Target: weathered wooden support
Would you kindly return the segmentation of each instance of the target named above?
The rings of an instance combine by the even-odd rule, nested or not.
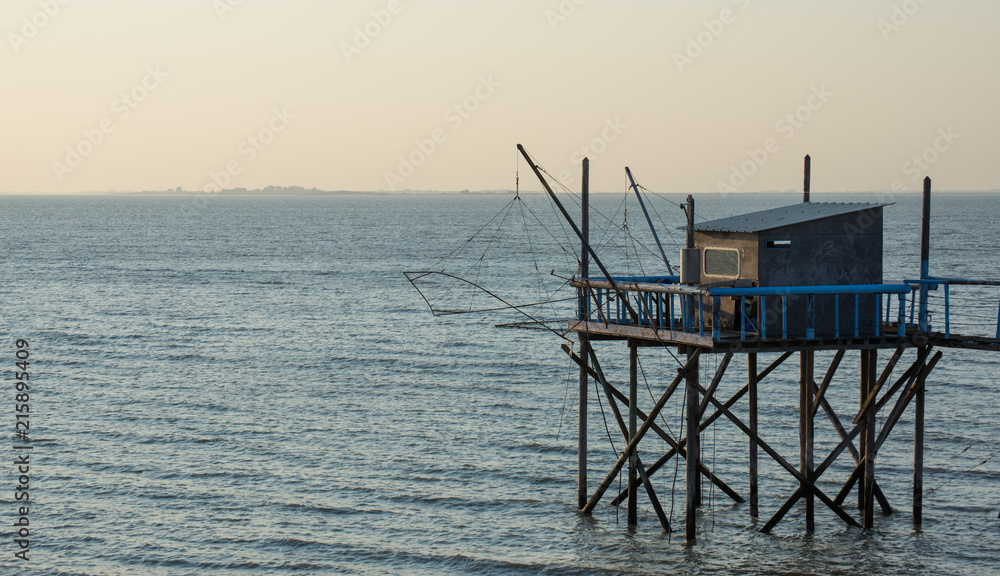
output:
[[[848,434],[842,423],[830,404],[825,398],[819,397],[816,401],[824,410],[839,436],[842,441],[847,438]],[[876,480],[875,487],[875,495],[882,509],[884,514],[892,514],[892,509],[887,499],[879,487]],[[851,456],[856,465],[860,462],[860,455],[852,440],[846,444],[846,448]],[[842,503],[847,494],[839,494],[834,500],[838,505]]]
[[[748,413],[749,427],[752,433],[756,435],[758,431],[757,410],[758,397],[757,382],[757,353],[748,353],[748,360]],[[749,511],[752,518],[757,518],[759,511],[758,453],[756,444],[751,441],[749,445]]]
[[[767,443],[756,434],[727,408],[715,398],[711,398],[711,402],[731,421],[776,462],[797,480],[813,491],[814,495],[830,508],[848,524],[854,526],[859,525],[856,521],[832,501],[823,491],[819,489]],[[698,392],[704,392],[703,388]]]
[[[908,389],[914,382],[923,366],[923,362],[918,355],[918,359],[904,372],[875,405],[873,411],[878,412],[892,398],[901,387]],[[844,483],[835,500],[839,504],[843,503],[860,476],[862,459],[861,452],[850,445],[850,450],[856,464],[856,468]],[[844,436],[843,428],[830,407],[825,406],[827,413],[831,415],[831,420],[843,439]],[[886,501],[883,505],[883,510],[891,510]],[[881,491],[876,491],[877,495]]]
[[[912,522],[915,526],[922,526],[923,480],[923,459],[924,437],[924,416],[925,386],[921,386],[916,394],[914,402],[914,466]],[[927,348],[921,348],[918,354],[926,357]]]
[[[722,361],[716,371],[716,373],[708,388],[708,396],[713,396],[717,389],[728,366],[731,361],[733,356],[733,352],[727,352],[723,357]],[[706,410],[709,403],[706,396],[701,403],[698,409],[698,420],[701,420]]]
[[[678,386],[685,378],[692,365],[697,364],[697,360],[701,353],[700,349],[696,348],[689,357],[686,365],[678,370],[678,374],[657,401],[637,431],[635,435],[625,448],[608,474],[591,497],[582,512],[586,514],[591,514],[629,457],[650,427],[655,419]]]
[[[637,368],[638,358],[636,343],[629,341],[629,392],[628,415],[629,415],[627,440],[631,441],[635,436],[637,428],[637,394],[638,372]],[[628,487],[627,522],[630,527],[637,525],[637,504],[638,474],[637,470],[638,458],[637,451],[633,451],[629,464]],[[613,401],[609,396],[609,401]]]
[[[686,490],[685,537],[687,542],[692,543],[696,542],[696,528],[697,508],[701,505],[699,465],[700,461],[699,394],[699,350],[690,348],[686,350],[688,360],[685,372],[686,400],[687,409],[686,420],[688,432],[687,442],[686,475]],[[712,397],[706,393],[706,398]],[[689,196],[689,203],[693,202]]]
[[[862,484],[859,494],[860,499],[859,506],[862,512],[862,527],[866,529],[872,528],[874,524],[874,492],[875,470],[875,437],[876,415],[875,411],[869,409],[864,414],[863,420],[865,425],[862,434],[863,455],[862,459],[864,467],[861,478]],[[877,355],[877,350],[867,350],[861,352],[861,403],[864,404],[869,394],[875,391],[875,379]]]
[[[804,171],[803,194],[803,202],[806,203],[810,202],[810,192],[811,170],[811,159],[809,155],[806,155],[804,159]]]
[[[941,352],[936,352],[929,362],[923,364],[922,358],[913,364],[920,368],[910,376],[909,380],[886,419],[878,436],[874,442],[873,451],[876,454],[886,440],[910,401],[914,398],[917,392],[923,388],[925,380],[942,356]],[[862,478],[865,460],[861,460],[857,466],[838,496],[840,502],[850,490],[854,482]],[[923,354],[924,358],[929,353],[929,349]],[[857,426],[865,426],[864,421]],[[891,394],[892,390],[886,393]]]
[[[589,355],[589,334],[579,332],[580,356],[584,362],[580,364],[579,379],[578,408],[578,508],[585,506],[587,499],[587,475],[588,429],[587,425],[588,403],[588,391],[589,387],[587,359]],[[580,275],[584,278],[589,277],[589,158],[584,158],[582,162],[581,213],[581,257]],[[581,298],[578,318],[584,319],[589,317],[586,298]],[[601,306],[596,306],[599,312]]]
[[[813,399],[813,374],[814,352],[800,352],[800,402],[799,409],[800,471],[807,482],[813,482],[813,465],[814,429],[812,413]],[[811,491],[802,482],[798,491],[804,494],[806,502],[806,528],[809,532],[815,529],[814,498]]]
[[[878,394],[899,360],[903,352],[903,348],[901,347],[896,349],[893,355],[890,359],[878,380],[873,385],[866,398],[862,398],[862,404],[860,409],[854,420],[855,425],[862,420],[863,414],[866,414],[871,403],[876,402]]]
[[[815,391],[815,396],[811,411],[814,418],[819,408],[825,402],[825,394],[840,363],[846,351],[845,349],[839,349],[832,360],[821,385]]]

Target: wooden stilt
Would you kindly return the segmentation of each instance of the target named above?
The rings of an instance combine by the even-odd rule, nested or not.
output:
[[[758,394],[757,385],[757,353],[748,353],[748,386],[749,390],[748,403],[748,416],[750,429],[755,436],[758,432],[757,409]],[[751,517],[756,518],[759,512],[758,455],[756,443],[751,441],[749,445],[749,509]]]
[[[826,399],[822,397],[817,397],[816,404],[823,408],[839,437],[844,440],[848,435],[839,418]],[[876,481],[875,486],[875,496],[879,503],[884,514],[892,514],[892,509]],[[855,447],[853,441],[845,445],[856,465],[860,464],[860,456],[858,451]],[[837,504],[841,504],[846,497],[850,489],[857,480],[857,476],[853,476],[848,487],[847,492],[841,491],[834,500]]]
[[[700,504],[700,480],[698,466],[700,461],[699,396],[699,367],[697,350],[688,350],[688,368],[685,375],[687,396],[686,401],[687,406],[686,423],[688,431],[687,443],[686,474],[686,541],[693,544],[696,540],[696,511]],[[707,399],[711,397],[706,394]]]
[[[587,422],[589,381],[586,360],[580,366],[578,400],[578,508],[583,508],[587,501],[587,459],[588,427]],[[589,347],[589,336],[580,333],[580,355],[582,359],[587,359]]]
[[[629,392],[628,415],[628,438],[630,442],[635,436],[637,428],[637,387],[638,373],[637,368],[638,356],[636,343],[630,340],[629,345]],[[627,524],[631,526],[637,525],[637,501],[638,479],[637,465],[638,461],[637,449],[631,455],[629,464],[628,485]]]
[[[862,528],[869,529],[873,527],[874,507],[875,455],[875,415],[875,410],[867,410],[864,416],[865,425],[863,435],[864,454],[862,458],[864,466],[862,477],[862,488],[859,492],[861,499],[860,505],[862,513]],[[862,374],[862,405],[867,399],[868,395],[874,392],[876,368],[877,350],[864,350],[862,354],[861,370]]]
[[[583,508],[587,501],[587,453],[588,431],[587,424],[588,402],[588,392],[589,386],[587,360],[589,353],[589,335],[580,332],[579,336],[580,346],[580,357],[584,360],[580,367],[579,377],[578,412],[578,508]],[[589,241],[589,159],[584,158],[582,162],[581,215],[581,263],[580,274],[582,278],[587,278],[589,274],[589,255],[587,245]],[[588,315],[588,298],[579,298],[580,306],[579,315],[580,319],[586,319]]]
[[[800,404],[799,408],[800,416],[799,428],[800,442],[800,471],[805,479],[811,484],[814,464],[813,459],[814,431],[812,414],[813,398],[813,363],[814,353],[810,351],[802,351],[800,355]],[[806,528],[809,532],[815,529],[814,504],[814,498],[810,489],[804,483],[800,485],[799,491],[804,495],[806,502]]]
[[[896,403],[885,420],[880,433],[874,443],[874,452],[877,453],[899,419],[909,402],[923,385],[926,378],[933,369],[940,358],[942,353],[938,352],[925,364],[918,364],[923,361],[918,359],[912,368],[917,368],[908,377],[908,381]],[[837,502],[842,502],[855,482],[863,477],[865,459],[860,459],[857,466],[837,497]],[[867,424],[863,420],[855,429],[863,427]],[[887,402],[888,398],[884,398],[877,404],[881,405]],[[886,396],[894,394],[894,390],[890,390]]]
[[[914,398],[914,467],[912,523],[916,526],[922,525],[923,476],[924,421],[925,386],[921,386]],[[927,348],[921,348],[918,354],[925,358],[927,354]]]

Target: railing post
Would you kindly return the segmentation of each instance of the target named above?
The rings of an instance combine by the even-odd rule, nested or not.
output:
[[[766,296],[761,294],[761,304],[759,310],[759,320],[760,324],[759,328],[761,340],[766,340],[767,310],[766,303]]]
[[[945,337],[950,339],[950,311],[949,284],[945,282],[944,286],[945,302]],[[998,317],[998,333],[1000,333],[1000,317]]]
[[[720,306],[721,298],[718,296],[713,296],[713,338],[715,340],[719,340],[721,336],[721,315]]]
[[[746,340],[746,312],[745,308],[746,296],[741,296],[740,303],[741,301],[740,310],[741,339],[741,341]]]
[[[906,301],[906,297],[905,293],[898,293],[898,319],[897,334],[901,337],[905,336],[906,323],[905,319]]]
[[[855,294],[854,301],[854,337],[859,337],[860,330],[859,299],[860,294]]]
[[[834,327],[834,332],[835,338],[840,339],[839,321],[840,317],[839,312],[839,308],[840,294],[836,294],[834,297],[835,301]]]
[[[787,296],[781,296],[782,300],[782,339],[787,341],[787,313],[788,309],[787,304]]]
[[[1000,339],[1000,306],[998,306],[998,316],[996,338]]]
[[[811,339],[815,337],[815,295],[809,293],[806,297],[806,338]]]
[[[929,271],[929,250],[930,228],[931,188],[931,179],[925,176],[923,190],[922,222],[921,237],[921,278],[919,312],[919,330],[925,332],[929,330],[927,312],[929,285],[925,282],[930,278]]]

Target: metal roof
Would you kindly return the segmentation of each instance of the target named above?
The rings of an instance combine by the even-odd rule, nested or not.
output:
[[[879,203],[861,203],[857,202],[827,203],[806,202],[787,206],[699,223],[693,228],[697,231],[710,231],[752,233],[822,219],[884,206],[891,205],[891,202]]]

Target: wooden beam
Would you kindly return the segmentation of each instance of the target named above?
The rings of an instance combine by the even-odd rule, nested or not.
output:
[[[629,379],[628,428],[625,440],[630,441],[635,437],[637,426],[637,413],[636,415],[638,370],[637,371],[638,355],[636,346],[629,342]],[[638,474],[637,470],[638,458],[635,450],[629,461],[628,486],[627,522],[628,526],[637,526],[637,506]],[[609,397],[609,401],[613,401],[613,399]]]
[[[855,425],[862,420],[863,414],[867,413],[868,407],[871,403],[876,401],[877,396],[885,382],[887,380],[903,352],[903,348],[897,348],[895,352],[887,364],[878,380],[869,392],[867,398],[864,398],[860,409],[853,422]]]
[[[686,403],[686,422],[688,427],[686,467],[686,480],[685,539],[687,543],[694,543],[696,539],[696,528],[697,508],[701,505],[699,463],[700,465],[699,390],[699,349],[687,348],[688,361],[685,373]],[[707,399],[713,398],[707,391],[701,390]]]
[[[800,472],[807,481],[800,484],[799,492],[803,493],[806,503],[806,531],[813,531],[815,527],[814,498],[812,491],[804,484],[814,482],[813,473],[813,465],[814,429],[812,413],[813,399],[813,374],[814,352],[800,352],[800,395],[799,412]]]
[[[702,348],[711,349],[715,346],[712,337],[666,329],[654,329],[638,325],[620,324],[604,324],[599,322],[572,320],[569,323],[569,331],[585,332],[592,336],[607,336],[622,339],[631,339],[645,340],[659,343],[687,345]]]
[[[756,435],[758,431],[757,410],[758,395],[757,382],[757,353],[748,353],[748,387],[749,391],[748,404],[748,411],[749,427],[752,433]],[[756,518],[759,512],[758,452],[756,443],[751,441],[749,445],[749,507],[751,517]]]
[[[925,388],[923,385],[918,391],[915,397],[914,412],[914,467],[912,519],[913,525],[918,526],[922,525],[923,481],[923,472],[924,430]],[[927,349],[922,347],[917,354],[926,357]]]
[[[822,383],[815,392],[815,398],[812,409],[812,415],[815,416],[820,406],[823,402],[825,398],[825,394],[840,363],[846,351],[843,349],[839,349],[836,354],[829,367]]]
[[[708,396],[714,396],[715,393],[733,356],[733,352],[730,352],[725,354],[722,361],[719,365],[708,389]],[[707,396],[698,407],[698,420],[700,421],[706,410],[709,403]]]

